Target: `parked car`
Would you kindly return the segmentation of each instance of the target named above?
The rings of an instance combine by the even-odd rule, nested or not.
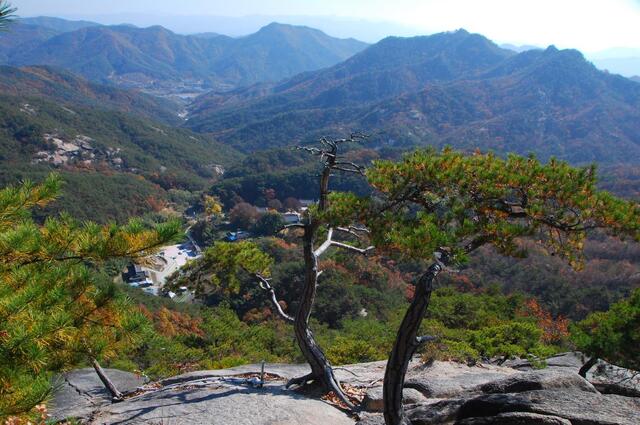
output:
[[[147,287],[143,288],[143,291],[146,293],[157,296],[159,292],[158,288],[154,286],[149,286],[151,287]]]
[[[145,279],[145,280],[133,282],[129,282],[129,285],[132,287],[143,288],[148,287],[153,285],[153,282],[149,279]]]

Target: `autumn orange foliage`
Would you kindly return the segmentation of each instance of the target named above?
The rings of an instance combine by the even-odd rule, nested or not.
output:
[[[541,306],[536,299],[532,298],[525,302],[519,313],[522,317],[532,317],[536,319],[538,325],[543,332],[542,341],[549,344],[557,343],[561,341],[569,335],[569,329],[568,331],[569,322],[567,318],[560,316],[553,318],[551,314]]]
[[[165,336],[172,337],[178,335],[185,335],[192,334],[200,336],[204,336],[204,332],[200,327],[203,319],[193,318],[187,314],[167,309],[166,307],[162,307],[158,311],[152,312],[141,304],[139,307],[142,313],[150,320],[154,323],[154,326],[159,333]]]

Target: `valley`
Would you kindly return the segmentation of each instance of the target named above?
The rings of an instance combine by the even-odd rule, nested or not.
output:
[[[190,423],[204,423],[196,409],[208,409],[227,423],[246,399],[258,413],[266,396],[280,403],[272,418],[290,424],[312,423],[294,412],[365,425],[526,423],[604,425],[631,415],[638,403],[639,385],[614,383],[611,371],[637,376],[640,305],[640,79],[600,70],[578,49],[511,44],[462,29],[405,37],[389,36],[372,43],[334,36],[311,27],[273,22],[250,34],[231,37],[215,30],[185,35],[158,25],[148,27],[31,16],[6,23],[0,3],[0,71],[0,291],[0,424],[21,425],[75,417],[83,424],[175,419],[160,408],[188,414]],[[584,397],[623,410],[596,414],[580,412]],[[125,391],[110,388],[100,363]],[[268,415],[241,424],[271,423]]]

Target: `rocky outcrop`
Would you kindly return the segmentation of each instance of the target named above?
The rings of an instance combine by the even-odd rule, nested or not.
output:
[[[539,424],[544,425],[623,425],[640,424],[640,398],[603,393],[576,373],[585,359],[578,353],[567,353],[548,360],[546,369],[536,369],[525,361],[511,362],[514,367],[483,364],[472,366],[448,362],[435,362],[425,365],[416,360],[410,366],[404,396],[406,412],[414,424],[501,425]],[[318,395],[285,389],[286,380],[309,373],[307,365],[265,364],[266,378],[263,384],[257,377],[262,365],[247,365],[224,370],[192,372],[141,387],[123,402],[112,404],[92,369],[84,369],[65,375],[66,382],[56,394],[51,412],[56,420],[72,416],[87,424],[178,423],[182,424],[287,425],[353,424],[357,420],[329,402],[321,400]],[[382,380],[385,362],[374,362],[336,368],[336,374],[351,394],[359,398],[363,411],[358,425],[382,425]],[[109,369],[110,374],[123,391],[131,391],[144,382],[134,375]],[[598,385],[613,385],[613,379],[620,376],[635,376],[629,371],[609,368],[609,375],[594,370],[587,378],[592,379],[599,372]]]
[[[440,424],[473,425],[495,424],[590,425],[623,425],[640,424],[640,398],[600,393],[592,384],[577,374],[585,359],[580,353],[566,353],[547,360],[547,368],[538,370],[526,360],[511,361],[509,366],[486,365],[468,366],[444,362],[435,362],[429,366],[415,366],[407,372],[407,387],[420,391],[425,398],[415,404],[405,403],[406,412],[412,423],[421,425]],[[359,425],[383,425],[384,421],[381,415],[369,415],[360,420]],[[609,369],[608,382],[612,382],[613,376],[634,376],[630,371],[622,372],[614,367]],[[594,371],[589,377],[603,379],[604,372]],[[368,398],[377,393],[373,388],[366,393]],[[378,406],[370,400],[367,405]]]
[[[362,402],[362,408],[367,411],[372,412],[382,412],[383,408],[383,398],[382,387],[374,387],[367,391]],[[417,390],[409,388],[405,388],[403,392],[403,400],[404,404],[417,404],[426,402],[427,398]]]
[[[556,416],[543,415],[532,413],[514,412],[510,412],[488,417],[479,417],[465,419],[457,422],[457,425],[572,425],[570,421]]]
[[[507,378],[487,383],[478,387],[479,390],[485,393],[515,393],[536,390],[554,389],[555,390],[575,390],[598,393],[595,387],[575,372],[552,369],[545,370],[516,374]]]
[[[352,425],[356,420],[331,404],[321,400],[315,394],[307,395],[286,389],[285,384],[288,379],[309,373],[307,365],[266,364],[265,369],[267,378],[261,386],[258,373],[262,366],[253,364],[218,371],[199,371],[176,376],[147,386],[133,374],[107,369],[108,373],[123,392],[133,392],[123,402],[111,403],[93,369],[78,370],[64,376],[65,383],[56,392],[50,408],[52,419],[59,420],[72,417],[84,424],[129,424],[148,423],[262,425],[323,425],[327,424]],[[337,374],[357,385],[361,382],[378,379],[384,369],[384,362],[378,362],[368,365],[355,365],[347,370],[338,370]]]
[[[99,410],[87,423],[91,425],[153,423],[172,423],[184,425],[211,424],[248,425],[352,425],[354,421],[348,415],[329,404],[318,399],[311,398],[285,389],[282,382],[268,384],[261,388],[237,383],[212,380],[208,382],[205,380],[172,387],[163,388]]]
[[[111,396],[104,386],[93,368],[83,368],[66,373],[58,377],[54,383],[55,393],[49,408],[49,413],[55,421],[71,417],[82,418],[88,417],[96,410],[111,404]],[[125,393],[130,392],[147,383],[147,379],[135,374],[114,369],[104,369],[106,373],[120,391]]]
[[[405,382],[405,387],[415,389],[428,398],[439,398],[452,397],[468,391],[472,391],[481,385],[517,374],[519,371],[509,368],[486,364],[471,367],[458,363],[436,361],[429,365],[417,365],[409,370]]]
[[[597,390],[604,394],[615,394],[630,397],[640,397],[640,372],[624,369],[600,360],[592,369],[588,374],[587,377]]]
[[[507,412],[524,412],[555,416],[569,420],[574,425],[632,425],[640,423],[640,400],[614,395],[607,396],[596,393],[565,389],[561,391],[555,390],[538,390],[512,394],[497,394],[483,395],[466,400],[461,406],[457,414],[458,420],[477,417],[491,417]],[[419,414],[412,412],[412,418],[419,418]]]

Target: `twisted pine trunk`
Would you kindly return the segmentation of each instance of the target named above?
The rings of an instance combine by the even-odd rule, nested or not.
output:
[[[414,353],[421,343],[417,334],[429,304],[435,278],[442,269],[440,264],[434,262],[421,277],[416,288],[414,297],[405,315],[399,330],[387,364],[384,378],[383,391],[384,415],[386,425],[411,425],[403,409],[403,390],[405,378],[409,363]]]
[[[304,242],[305,277],[302,301],[298,308],[295,316],[294,327],[297,342],[312,371],[309,375],[292,380],[289,384],[303,384],[312,380],[321,385],[325,391],[332,391],[350,408],[355,408],[344,394],[334,373],[333,368],[315,339],[313,334],[309,327],[309,320],[316,294],[318,274],[318,259],[314,252],[314,243],[316,228],[314,224],[310,223],[305,227]]]
[[[318,267],[318,256],[314,249],[317,234],[320,224],[315,218],[309,216],[304,228],[303,243],[303,251],[305,267],[305,275],[302,301],[297,310],[293,324],[297,342],[312,371],[309,375],[291,380],[288,385],[303,384],[311,380],[322,385],[323,389],[328,392],[332,391],[351,409],[355,408],[342,390],[331,365],[324,353],[316,341],[312,332],[309,327],[309,319],[315,300],[319,274]],[[318,208],[320,212],[325,211],[328,206],[329,182],[332,167],[336,162],[335,150],[332,156],[328,157],[327,164],[323,170],[320,180],[320,195]]]

